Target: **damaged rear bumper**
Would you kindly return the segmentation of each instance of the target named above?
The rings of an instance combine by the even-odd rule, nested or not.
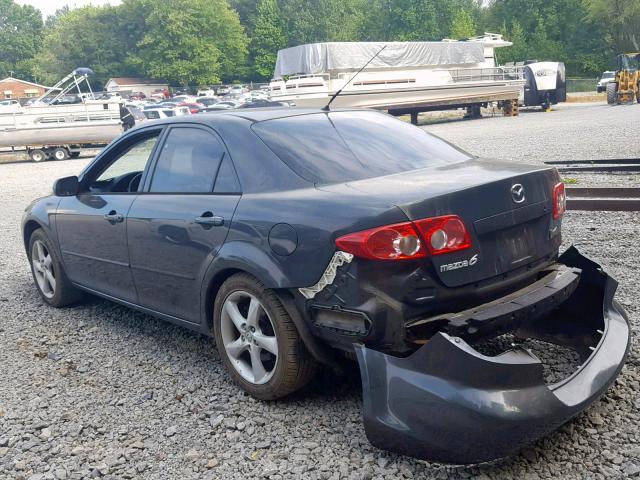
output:
[[[579,354],[581,365],[572,375],[558,383],[546,385],[543,375],[543,365],[533,353],[518,346],[495,357],[484,356],[460,338],[439,332],[407,358],[395,357],[355,344],[362,378],[364,421],[366,433],[371,443],[380,448],[428,460],[459,464],[483,462],[513,454],[526,445],[554,430],[594,402],[614,381],[626,358],[630,338],[628,321],[624,310],[613,299],[618,283],[601,270],[599,266],[571,248],[560,257],[559,262],[581,270],[579,283],[568,298],[548,314],[518,325],[515,335],[569,347]]]

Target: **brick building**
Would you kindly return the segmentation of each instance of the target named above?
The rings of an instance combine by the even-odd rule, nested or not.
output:
[[[0,99],[9,99],[32,98],[38,97],[45,93],[48,87],[34,83],[10,77],[7,78],[0,80]]]

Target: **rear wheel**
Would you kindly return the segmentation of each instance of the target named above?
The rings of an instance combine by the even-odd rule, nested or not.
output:
[[[316,371],[316,362],[307,350],[291,318],[274,292],[265,288],[263,284],[247,274],[238,274],[229,278],[221,287],[216,297],[214,307],[214,335],[217,347],[223,362],[234,381],[244,390],[258,399],[269,400],[283,397],[297,390],[310,381]]]
[[[37,229],[32,233],[29,243],[29,248],[31,268],[37,289],[44,301],[50,305],[56,307],[63,307],[78,302],[82,297],[82,293],[74,287],[67,277],[60,261],[48,238],[42,229]]]
[[[608,83],[606,88],[607,96],[607,103],[611,105],[617,103],[617,84],[613,82],[609,82],[611,83]]]
[[[60,148],[55,148],[52,153],[52,157],[57,160],[64,160],[68,158],[69,158],[69,153],[67,149],[66,148],[58,147]]]
[[[42,162],[46,160],[47,156],[43,150],[39,149],[34,149],[36,150],[31,150],[29,153],[30,159],[35,162]]]

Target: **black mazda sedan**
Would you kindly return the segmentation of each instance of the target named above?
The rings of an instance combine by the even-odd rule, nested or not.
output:
[[[370,441],[381,448],[432,460],[459,463],[478,462],[509,455],[570,419],[597,399],[614,381],[626,358],[630,331],[624,310],[613,299],[617,283],[573,247],[559,255],[565,192],[556,169],[477,159],[418,128],[378,112],[358,110],[249,109],[241,111],[173,118],[129,130],[105,149],[77,176],[57,180],[53,195],[31,203],[23,218],[24,242],[38,291],[46,303],[59,308],[78,301],[85,291],[212,336],[231,377],[246,391],[264,401],[284,396],[309,383],[319,363],[339,368],[341,356],[358,360],[362,379],[364,424]],[[526,338],[574,350],[581,361],[574,372],[559,381],[546,382],[542,361],[518,342]],[[513,340],[506,349],[492,355],[482,354],[477,345],[508,334]]]

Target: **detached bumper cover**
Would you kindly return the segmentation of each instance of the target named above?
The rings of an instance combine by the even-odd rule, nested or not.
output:
[[[428,460],[460,464],[483,462],[510,455],[544,435],[554,430],[594,402],[613,382],[625,361],[629,345],[629,327],[625,312],[613,299],[618,283],[572,247],[559,258],[560,263],[581,269],[580,282],[570,297],[549,315],[520,326],[516,334],[574,348],[581,358],[581,366],[569,378],[549,386],[544,381],[542,363],[531,352],[517,347],[493,358],[482,355],[460,338],[439,332],[409,357],[401,358],[384,354],[361,345],[355,345],[362,377],[364,420],[366,433],[371,443],[380,448]]]

